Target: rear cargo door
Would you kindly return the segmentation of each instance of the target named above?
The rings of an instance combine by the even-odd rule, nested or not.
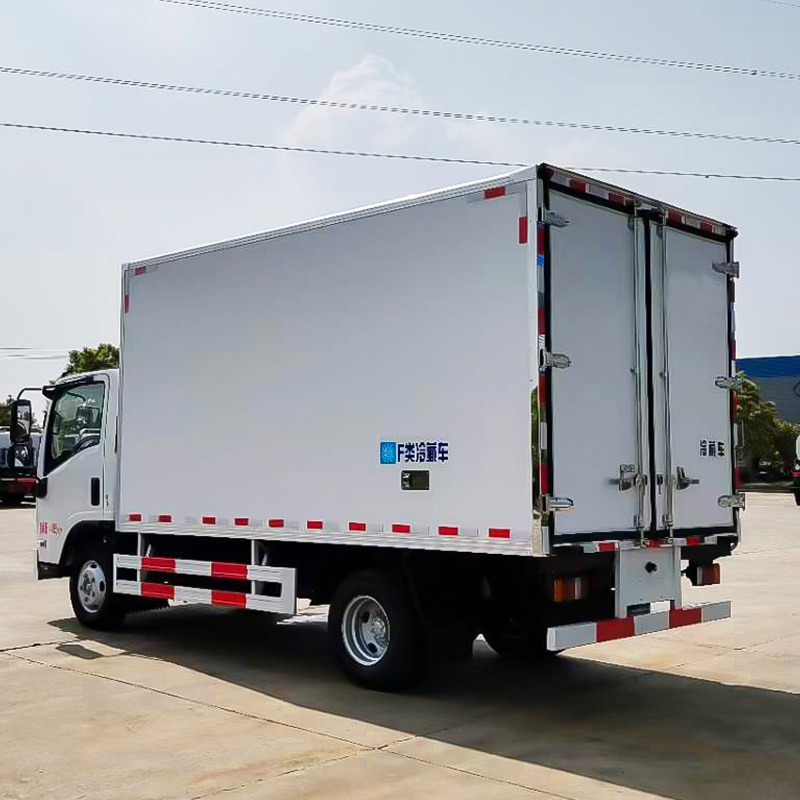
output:
[[[656,530],[662,535],[672,527],[676,536],[735,530],[734,511],[719,500],[733,494],[732,388],[725,383],[731,376],[732,311],[732,280],[726,272],[732,256],[732,243],[723,236],[691,230],[683,223],[652,221],[648,233],[652,287],[653,329],[653,383],[656,481],[655,506]]]
[[[554,513],[549,516],[551,545],[600,538],[635,538],[650,522],[649,482],[646,477],[647,464],[646,346],[643,221],[633,216],[633,204],[588,195],[583,188],[545,183],[540,211],[540,310],[540,344],[544,342],[539,393],[544,407],[542,492],[554,506],[571,503],[571,510]]]

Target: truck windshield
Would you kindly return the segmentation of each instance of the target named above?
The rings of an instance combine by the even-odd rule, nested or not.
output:
[[[48,471],[62,463],[79,451],[99,443],[104,405],[104,384],[97,382],[71,388],[58,396],[51,411],[50,439],[47,452]]]

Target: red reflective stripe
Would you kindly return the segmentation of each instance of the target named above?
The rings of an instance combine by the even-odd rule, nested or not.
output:
[[[359,531],[361,532],[366,531],[366,523],[360,522],[350,522],[348,527],[350,531]]]
[[[246,606],[246,594],[239,592],[212,590],[211,595],[211,601],[212,605],[232,607],[238,607],[242,608]]]
[[[732,394],[732,412],[735,417],[738,413],[739,403],[739,397],[738,393],[734,392]]]
[[[528,244],[528,216],[521,216],[519,219],[519,244]]]
[[[392,524],[391,528],[392,532],[399,533],[411,533],[411,526],[407,524]]]
[[[270,519],[268,522],[269,527],[276,528],[283,528],[285,523],[283,519]]]
[[[323,522],[316,520],[308,520],[306,526],[309,529],[319,529],[319,530],[323,529]]]
[[[660,540],[654,539],[649,540],[645,540],[645,546],[649,548],[659,548],[665,544]]]
[[[438,533],[441,535],[453,536],[458,535],[458,528],[453,526],[439,526]]]
[[[731,339],[730,344],[730,359],[733,361],[737,360],[736,359],[736,344],[735,339]]]
[[[623,196],[609,191],[608,196],[609,201],[620,204],[625,204],[626,200],[627,199]]]
[[[596,623],[596,641],[601,642],[624,638],[635,635],[634,621],[634,617],[625,617],[627,618],[604,620]]]
[[[216,517],[212,516],[206,516],[202,517],[202,523],[205,524],[212,525],[216,524]]]
[[[136,267],[133,272],[134,276],[138,276],[142,274],[146,273],[147,270],[146,267]]]
[[[538,308],[538,334],[543,336],[546,332],[546,309],[544,305],[540,305]]]
[[[547,378],[545,374],[540,372],[538,382],[538,401],[540,406],[546,405],[547,395]]]
[[[537,226],[537,248],[538,254],[543,256],[545,252],[545,244],[546,238],[545,233],[546,229],[545,225],[539,223]]]
[[[540,494],[544,495],[548,493],[550,488],[549,475],[549,470],[548,465],[543,461],[540,465]]]
[[[161,514],[157,516],[157,521],[161,523],[171,523],[172,521],[172,515],[168,514]]]
[[[140,513],[132,513],[128,515],[128,520],[132,522],[141,522],[142,520],[142,514]]]
[[[506,195],[506,187],[495,187],[484,190],[484,199],[491,199],[504,196]]]
[[[176,560],[171,558],[151,557],[142,557],[141,562],[141,569],[146,570],[150,570],[164,572],[174,572],[176,568]]]
[[[702,231],[709,232],[713,232],[713,226],[710,222],[701,221],[700,223],[700,227]]]
[[[675,628],[702,622],[702,612],[700,608],[681,608],[679,609],[671,609],[669,612],[669,628]]]
[[[668,213],[668,220],[674,223],[678,224],[682,224],[683,220],[683,217],[679,212],[670,210]]]
[[[598,551],[600,552],[617,551],[617,542],[601,542],[598,546]]]
[[[733,487],[734,491],[738,490],[741,484],[741,468],[737,466],[734,468],[733,475]],[[796,476],[800,478],[800,475]]]
[[[140,584],[140,590],[141,596],[168,599],[174,599],[175,587],[171,585],[145,582]]]
[[[698,545],[702,543],[702,538],[699,536],[691,536],[686,538],[686,544],[689,546],[694,546]]]
[[[586,182],[575,179],[569,179],[569,187],[574,190],[585,193],[587,190],[587,186]]]
[[[211,576],[215,577],[236,579],[247,580],[247,565],[243,564],[224,562],[211,562]]]
[[[795,478],[800,478],[800,471],[793,471],[792,473],[792,477]]]
[[[124,313],[128,313],[129,311],[129,295],[125,294],[123,298],[123,303]]]
[[[510,529],[506,528],[488,528],[488,534],[490,538],[510,538],[511,534]]]
[[[237,526],[248,526],[249,524],[249,518],[235,518],[234,521],[234,525]]]

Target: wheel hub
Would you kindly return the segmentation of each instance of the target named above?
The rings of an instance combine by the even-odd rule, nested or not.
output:
[[[342,627],[343,640],[348,654],[357,662],[365,666],[371,666],[379,662],[385,655],[388,649],[390,640],[390,630],[388,617],[385,610],[375,598],[368,596],[357,596],[348,603],[343,616]]]
[[[84,610],[90,613],[97,613],[104,603],[107,589],[106,577],[102,568],[96,560],[90,560],[85,563],[81,569],[77,582],[77,590],[78,598]]]

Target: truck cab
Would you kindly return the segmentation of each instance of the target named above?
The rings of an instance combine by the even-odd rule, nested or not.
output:
[[[80,534],[112,532],[114,525],[117,468],[116,438],[118,370],[105,370],[66,377],[42,390],[50,403],[41,443],[36,473],[37,479],[37,573],[39,577],[59,577],[67,574]]]

